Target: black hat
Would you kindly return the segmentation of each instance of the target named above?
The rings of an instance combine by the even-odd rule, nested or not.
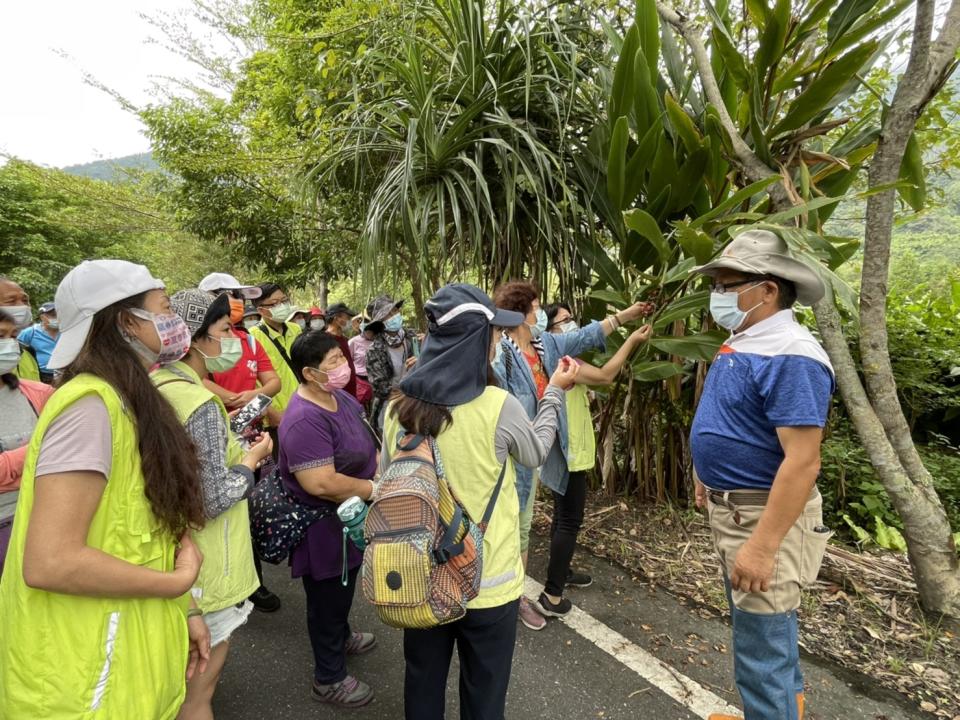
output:
[[[487,295],[478,288],[467,284],[452,284],[440,289],[424,306],[428,322],[428,335],[414,370],[401,381],[400,388],[405,395],[427,402],[450,407],[464,404],[480,396],[486,388],[488,376],[491,326],[515,327],[524,322],[524,314],[497,308]]]
[[[338,302],[327,307],[325,311],[325,317],[331,318],[339,314],[346,314],[352,317],[357,314],[344,303]]]

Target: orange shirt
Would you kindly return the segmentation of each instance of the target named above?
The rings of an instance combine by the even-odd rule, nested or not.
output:
[[[542,398],[546,390],[549,383],[549,379],[546,374],[539,356],[536,352],[529,354],[522,352],[523,355],[530,369],[536,385],[537,391],[537,396],[538,400]]]

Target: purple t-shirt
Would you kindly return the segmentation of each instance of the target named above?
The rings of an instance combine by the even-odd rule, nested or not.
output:
[[[298,498],[309,504],[330,506],[335,512],[336,504],[318,499],[305,491],[293,475],[297,472],[332,464],[336,472],[356,478],[373,478],[377,466],[376,449],[372,437],[361,419],[363,407],[345,391],[336,391],[337,412],[325,410],[295,393],[284,413],[279,429],[279,468],[284,485]],[[290,561],[293,577],[309,575],[318,581],[341,575],[343,567],[342,522],[333,514],[314,523],[309,529],[303,542],[294,549]],[[363,554],[348,540],[347,564],[350,569],[360,566]]]

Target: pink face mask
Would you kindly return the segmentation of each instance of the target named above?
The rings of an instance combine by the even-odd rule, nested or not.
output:
[[[337,367],[329,371],[317,370],[327,375],[328,379],[327,383],[318,383],[322,389],[329,393],[335,390],[344,388],[350,381],[352,373],[348,362],[345,361]]]
[[[170,364],[184,357],[191,347],[191,337],[189,328],[179,315],[173,314],[158,315],[138,308],[130,309],[131,314],[153,323],[159,337],[161,346],[159,353],[152,351],[135,337],[129,339],[135,350],[150,363],[163,365]]]

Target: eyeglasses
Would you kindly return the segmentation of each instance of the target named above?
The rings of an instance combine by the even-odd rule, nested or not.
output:
[[[289,302],[289,298],[283,297],[276,301],[268,303],[263,303],[258,307],[270,309],[279,305]]]
[[[742,286],[751,283],[761,283],[766,280],[763,278],[749,278],[744,280],[726,283],[715,283],[710,286],[711,292],[724,293],[734,288]]]

